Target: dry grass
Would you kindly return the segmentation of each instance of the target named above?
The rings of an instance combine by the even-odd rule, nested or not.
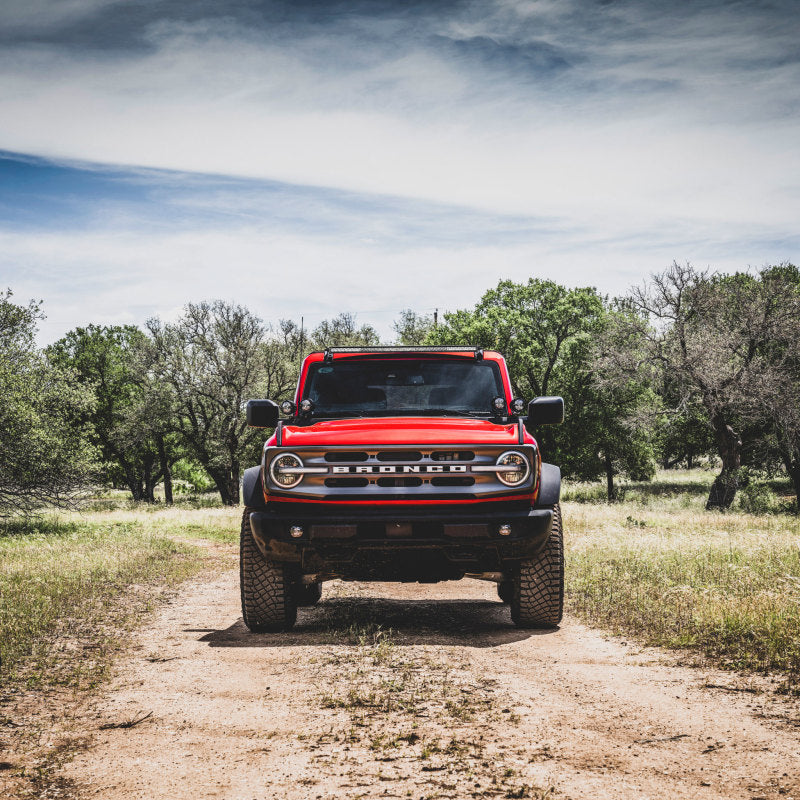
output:
[[[192,545],[189,540],[203,538],[232,541],[238,528],[238,510],[212,509],[196,511],[177,508],[154,511],[139,508],[56,516],[25,523],[6,523],[0,529],[0,654],[4,684],[92,686],[104,675],[113,653],[127,630],[134,626],[159,595],[202,568],[208,560],[204,551]]]
[[[790,515],[755,516],[739,512],[717,513],[702,511],[703,492],[659,492],[657,483],[652,492],[618,504],[565,502],[564,509],[568,564],[567,573],[570,608],[592,624],[638,635],[650,645],[694,648],[726,668],[787,672],[793,685],[800,676],[800,520]],[[684,482],[697,487],[698,479],[690,474]]]

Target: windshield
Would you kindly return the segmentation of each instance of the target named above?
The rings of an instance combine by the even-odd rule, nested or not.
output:
[[[314,416],[333,416],[412,415],[443,413],[490,416],[493,397],[504,396],[499,368],[495,362],[483,361],[426,358],[395,360],[343,360],[330,363],[318,362],[311,364],[303,395],[314,402]]]

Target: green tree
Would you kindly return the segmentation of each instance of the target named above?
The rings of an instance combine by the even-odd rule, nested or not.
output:
[[[88,433],[81,421],[92,405],[91,393],[79,385],[70,371],[50,362],[36,347],[34,341],[37,320],[43,318],[38,304],[18,305],[11,301],[12,291],[0,292],[0,449],[0,515],[28,514],[44,504],[69,505],[92,479],[95,453],[88,439]]]
[[[622,349],[629,359],[637,359],[641,351],[641,341],[621,336],[626,313],[612,308],[607,308],[591,339],[583,339],[580,347],[573,347],[561,371],[565,397],[569,399],[573,412],[560,455],[566,473],[588,481],[604,474],[608,500],[617,499],[615,476],[622,474],[636,481],[650,480],[655,475],[658,426],[663,417],[662,405],[654,387],[653,376],[640,372],[619,380],[615,370],[608,368],[611,353],[615,359]]]
[[[752,460],[758,466],[769,469],[771,462],[778,460],[783,466],[792,483],[795,494],[795,511],[800,514],[800,270],[792,264],[785,263],[762,270],[759,275],[762,293],[781,309],[779,316],[780,324],[772,326],[770,340],[760,348],[758,356],[759,368],[754,380],[746,386],[744,422],[760,433]]]
[[[604,312],[603,300],[593,288],[568,289],[554,282],[532,278],[525,284],[503,281],[484,295],[473,310],[460,310],[444,314],[446,322],[430,332],[427,342],[431,344],[468,344],[497,350],[505,355],[511,373],[513,390],[516,396],[542,396],[554,393],[560,378],[559,371],[569,356],[569,350],[583,338],[591,336],[601,322]]]
[[[423,345],[434,324],[432,316],[418,314],[410,309],[405,309],[400,312],[400,318],[394,322],[392,326],[397,336],[397,345],[416,346]]]
[[[96,403],[87,418],[103,455],[105,476],[112,484],[126,484],[134,500],[154,501],[154,488],[163,478],[165,485],[165,497],[168,503],[172,501],[170,467],[179,457],[171,412],[171,400],[167,387],[149,375],[146,366],[147,336],[135,326],[89,326],[74,329],[48,349],[49,356],[54,361],[75,371],[80,381],[94,393]]]
[[[267,397],[279,400],[289,395],[294,386],[297,368],[296,358],[295,325],[285,322],[277,333],[267,330],[259,318],[241,306],[218,301],[187,305],[181,318],[171,325],[154,318],[146,324],[151,338],[150,368],[154,377],[170,390],[174,404],[175,423],[185,446],[209,474],[226,505],[238,505],[240,476],[243,461],[257,462],[264,437],[263,431],[246,426],[245,410],[247,399]]]
[[[627,305],[634,313],[628,317],[631,327],[646,341],[649,361],[658,364],[673,380],[682,402],[695,402],[703,406],[722,466],[709,494],[706,507],[710,509],[726,509],[731,505],[738,489],[743,448],[742,421],[752,403],[748,398],[771,370],[768,355],[791,327],[795,311],[778,283],[763,280],[761,276],[744,273],[714,276],[695,270],[691,265],[674,263],[665,272],[655,275],[644,286],[633,289],[627,297]]]
[[[355,315],[345,312],[330,320],[325,320],[316,327],[311,335],[310,344],[314,349],[323,350],[328,347],[343,347],[347,346],[366,347],[380,344],[380,338],[375,329],[370,325],[366,324],[358,326]]]
[[[548,458],[560,464],[565,475],[591,480],[605,474],[610,498],[615,495],[613,476],[622,472],[641,478],[652,474],[652,448],[646,425],[641,424],[636,413],[640,404],[654,402],[653,393],[633,379],[627,387],[612,386],[601,380],[596,367],[595,343],[609,328],[609,311],[602,297],[592,288],[569,289],[552,281],[530,278],[526,284],[504,281],[485,294],[473,310],[461,310],[445,314],[445,323],[428,333],[427,344],[468,344],[496,350],[504,354],[509,367],[515,396],[528,398],[559,393],[565,400],[567,411],[565,425],[540,431],[537,438]]]

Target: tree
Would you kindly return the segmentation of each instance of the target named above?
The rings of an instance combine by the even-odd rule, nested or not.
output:
[[[682,402],[696,401],[703,407],[713,434],[722,467],[712,486],[706,506],[709,510],[730,508],[738,488],[742,453],[741,424],[750,387],[758,384],[764,372],[764,355],[790,323],[792,311],[770,284],[748,273],[712,276],[696,270],[690,265],[673,263],[667,270],[652,277],[649,283],[630,292],[625,303],[633,312],[627,319],[646,342],[650,363],[659,363],[675,382]]]
[[[39,306],[32,302],[24,307],[11,302],[12,291],[0,292],[0,446],[0,515],[28,514],[44,504],[70,505],[92,478],[95,454],[81,419],[92,406],[92,394],[79,385],[70,371],[49,362],[34,344],[37,319],[43,318]]]
[[[761,445],[757,450],[762,464],[770,460],[770,449],[782,463],[792,483],[795,495],[795,511],[800,514],[800,270],[792,264],[785,263],[762,270],[759,276],[762,293],[781,308],[778,324],[772,327],[770,340],[760,348],[758,356],[759,367],[755,380],[746,386],[746,400],[745,421],[762,430]]]
[[[636,481],[652,480],[656,468],[657,432],[663,417],[662,404],[654,389],[653,376],[644,372],[627,375],[621,380],[613,369],[608,368],[611,354],[615,359],[620,350],[625,350],[629,358],[636,359],[641,351],[641,342],[635,337],[624,337],[626,312],[608,307],[592,338],[583,342],[584,354],[572,349],[572,357],[564,366],[565,396],[569,398],[573,413],[562,455],[566,472],[585,480],[595,478],[599,473],[605,476],[608,500],[616,500],[618,495],[614,482],[615,476],[623,474]]]
[[[155,378],[170,388],[174,401],[175,422],[184,443],[214,481],[224,504],[235,505],[239,503],[239,483],[243,458],[257,459],[264,432],[246,426],[245,409],[247,399],[265,397],[280,400],[293,389],[296,376],[293,324],[285,323],[277,335],[268,331],[260,320],[244,307],[220,301],[186,305],[182,318],[172,325],[156,319],[147,322],[152,348],[150,367]]]
[[[668,373],[662,373],[658,379],[659,391],[662,403],[670,412],[664,414],[657,432],[659,456],[663,469],[672,469],[685,462],[687,469],[692,469],[698,458],[713,455],[716,451],[715,441],[703,406],[694,398],[683,397],[675,390],[674,383]]]
[[[433,317],[430,315],[420,315],[410,309],[405,309],[400,312],[400,318],[392,324],[393,329],[397,335],[397,341],[398,345],[417,346],[424,344],[426,338],[433,328]]]
[[[609,327],[609,312],[602,297],[592,288],[569,289],[552,281],[530,278],[526,284],[503,281],[485,294],[473,310],[461,310],[445,314],[445,323],[429,332],[426,344],[469,344],[497,350],[505,355],[511,375],[514,396],[529,398],[551,394],[563,395],[567,408],[566,423],[557,429],[544,429],[536,435],[544,451],[561,465],[564,474],[584,480],[606,475],[609,499],[615,496],[613,476],[623,471],[638,478],[652,475],[652,448],[644,427],[637,419],[637,406],[655,399],[636,379],[627,386],[612,386],[599,380],[596,368],[595,342]]]
[[[358,327],[355,315],[344,312],[331,320],[325,320],[313,331],[310,344],[316,349],[322,350],[328,347],[359,346],[367,347],[380,344],[380,338],[373,326],[366,324]]]
[[[95,440],[103,455],[105,476],[112,484],[126,484],[134,500],[154,501],[154,488],[163,478],[165,485],[165,499],[169,504],[172,500],[170,466],[180,457],[175,440],[170,397],[167,387],[149,376],[146,364],[147,336],[135,326],[90,326],[76,328],[48,349],[49,356],[55,362],[74,370],[80,381],[94,393],[95,404],[85,420],[91,425]]]

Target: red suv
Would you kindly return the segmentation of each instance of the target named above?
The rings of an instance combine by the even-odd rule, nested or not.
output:
[[[533,434],[540,425],[563,422],[564,405],[561,397],[539,397],[527,403],[513,398],[506,364],[501,354],[472,347],[333,348],[310,354],[304,361],[294,401],[250,400],[247,409],[248,425],[275,429],[265,444],[261,464],[244,472],[240,567],[243,619],[252,632],[287,630],[295,623],[297,607],[317,603],[325,579],[434,582],[471,576],[497,581],[500,599],[510,604],[512,621],[522,627],[553,627],[562,618],[564,561],[560,507],[560,469],[543,462]]]

